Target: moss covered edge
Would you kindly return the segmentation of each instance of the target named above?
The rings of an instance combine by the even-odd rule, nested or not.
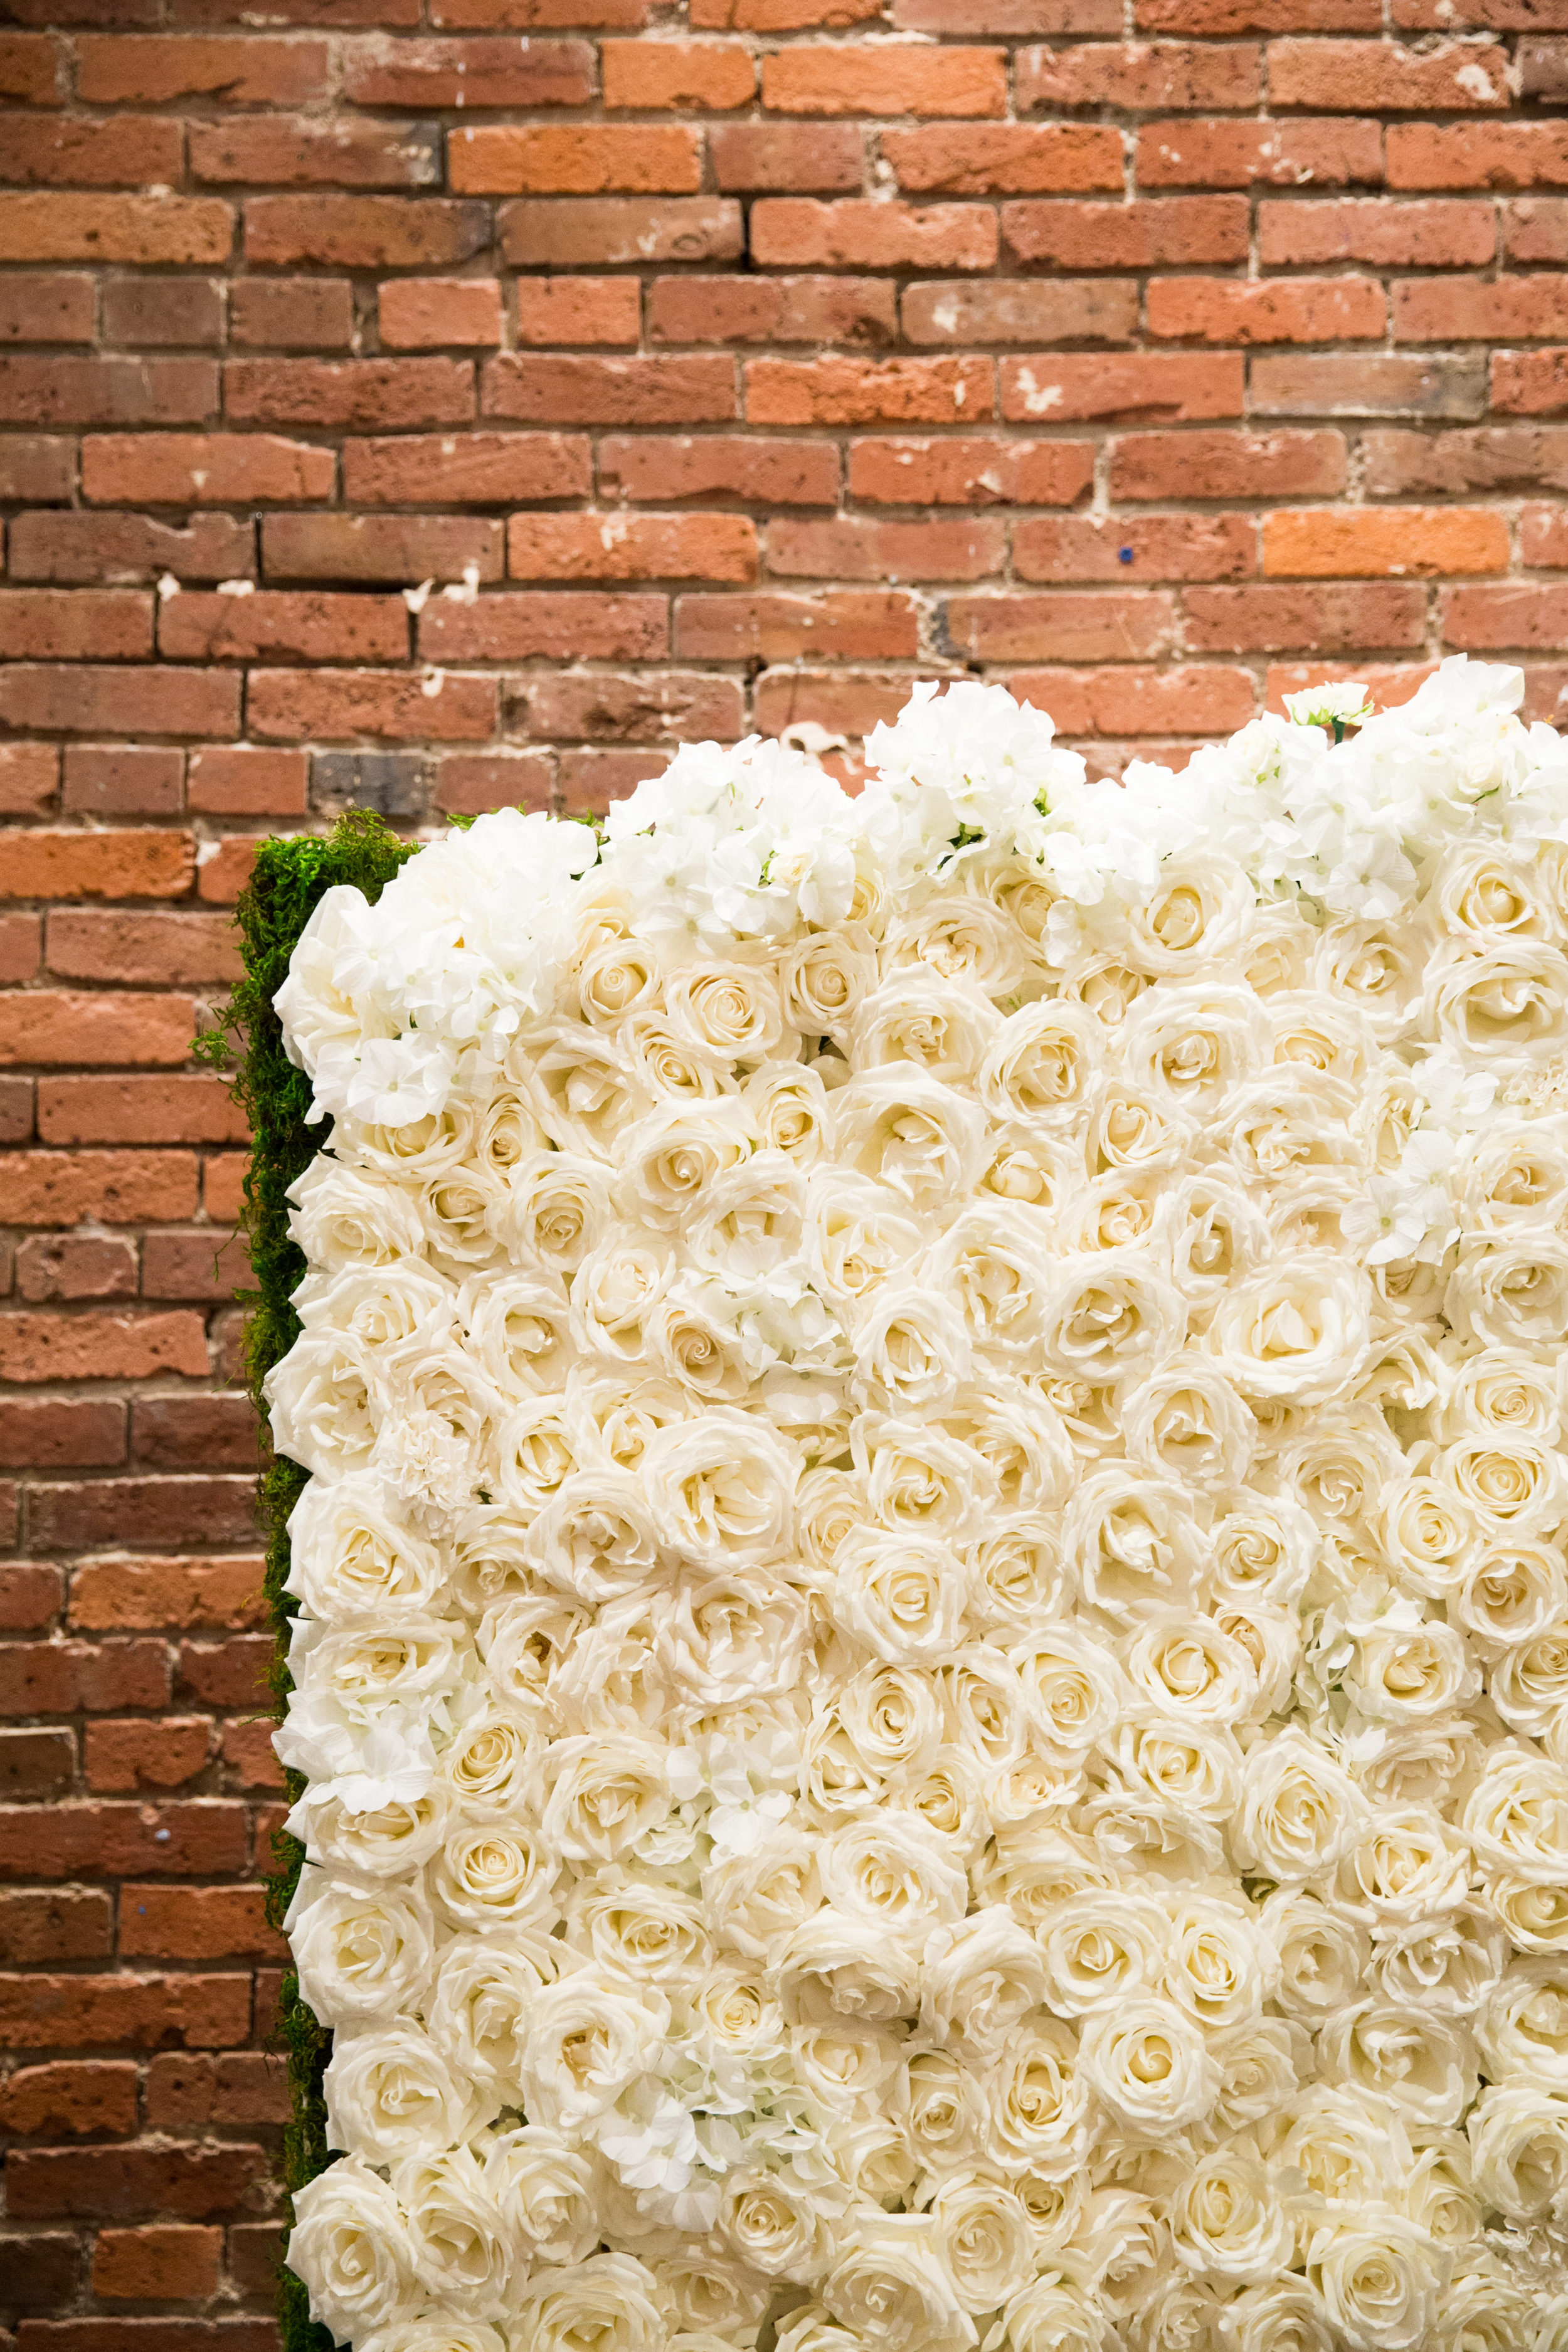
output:
[[[242,1214],[255,1287],[237,1295],[247,1311],[245,1341],[246,1384],[265,1422],[261,1391],[267,1373],[289,1349],[300,1325],[290,1300],[307,1265],[289,1230],[289,1188],[330,1139],[330,1120],[309,1121],[310,1082],[288,1058],[273,1003],[300,934],[322,895],[337,885],[355,886],[372,904],[419,844],[402,840],[370,812],[350,812],[327,836],[271,837],[260,844],[249,883],[236,908],[243,971],[214,1029],[197,1042],[202,1058],[228,1067],[237,1044],[238,1063],[228,1074],[251,1130],[251,1150]],[[321,2082],[331,2039],[300,1997],[297,1976],[290,1968],[283,1979],[277,2034],[287,2057],[291,2114],[285,2136],[282,2180],[289,2199],[330,2165]],[[290,1685],[287,1654],[296,1602],[283,1589],[290,1567],[287,1521],[308,1474],[289,1457],[269,1454],[258,1480],[259,1512],[266,1542],[264,1590],[275,1642],[270,1680],[276,1713],[281,1716]],[[284,2352],[331,2352],[333,2337],[310,2317],[305,2287],[290,2270],[279,2266],[278,2310]],[[281,1829],[273,1836],[273,1870],[267,1875],[267,1916],[279,1927],[298,1882],[305,1848]],[[302,1775],[286,1774],[290,1806],[305,1787]]]

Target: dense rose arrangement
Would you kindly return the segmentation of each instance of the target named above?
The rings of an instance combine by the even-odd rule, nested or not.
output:
[[[690,747],[595,829],[505,812],[424,848],[372,908],[341,888],[320,904],[277,1003],[331,1138],[295,1190],[302,1333],[269,1383],[276,1442],[313,1474],[292,1520],[295,1690],[279,1752],[310,1781],[292,1820],[310,1853],[289,1923],[304,1996],[335,2036],[326,2090],[336,2163],[300,2195],[290,2257],[334,2336],[375,2352],[1564,2352],[1568,2324],[1552,2231],[1568,2214],[1568,751],[1518,719],[1519,673],[1451,662],[1394,713],[1328,688],[1194,761],[1100,786],[997,687],[917,688],[858,799],[777,744]]]

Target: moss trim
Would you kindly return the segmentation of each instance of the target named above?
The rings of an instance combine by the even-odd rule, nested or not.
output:
[[[305,1259],[289,1234],[288,1189],[330,1139],[328,1121],[308,1122],[311,1085],[287,1057],[272,1000],[286,976],[294,948],[321,897],[336,885],[355,886],[372,903],[419,845],[401,840],[372,813],[355,810],[342,818],[329,835],[267,839],[259,846],[251,878],[235,910],[244,968],[228,1003],[196,1048],[201,1058],[227,1067],[237,1041],[240,1058],[231,1074],[235,1097],[246,1112],[253,1140],[241,1213],[256,1287],[237,1295],[248,1310],[245,1340],[246,1382],[259,1412],[265,1376],[290,1348],[300,1326],[290,1298],[305,1271]],[[330,2165],[321,2082],[331,2038],[300,1998],[292,1969],[283,1977],[278,2036],[286,2053],[291,2113],[285,2133],[282,2176],[289,2200]],[[297,1602],[282,1590],[290,1567],[286,1522],[308,1474],[288,1456],[270,1455],[258,1478],[259,1510],[267,1544],[264,1590],[275,1638],[270,1685],[280,1718],[291,1683],[286,1660]],[[306,2289],[291,2271],[279,2265],[278,2306],[284,2352],[333,2352],[331,2332],[310,2319]],[[274,1869],[267,1878],[267,1913],[279,1927],[298,1882],[305,1848],[281,1829],[273,1835]],[[302,1775],[285,1775],[290,1804],[305,1788]]]

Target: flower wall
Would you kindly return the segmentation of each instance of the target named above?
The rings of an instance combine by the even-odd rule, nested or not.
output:
[[[795,750],[690,746],[595,828],[503,811],[421,849],[378,898],[331,890],[303,933],[277,1005],[331,1139],[293,1189],[301,1333],[268,1383],[276,1444],[312,1475],[291,1519],[294,1692],[278,1753],[309,1782],[290,1819],[309,1854],[289,1922],[303,1995],[335,2038],[324,2091],[335,2162],[300,2195],[290,2257],[320,2320],[363,2352],[1558,2352],[1568,2340],[1560,2220],[1568,2189],[1568,1528],[1560,1365],[1568,1315],[1568,757],[1552,730],[1519,721],[1520,674],[1452,661],[1393,713],[1331,688],[1168,771],[1093,784],[1042,715],[993,686],[924,688],[868,741],[873,781],[854,801]]]

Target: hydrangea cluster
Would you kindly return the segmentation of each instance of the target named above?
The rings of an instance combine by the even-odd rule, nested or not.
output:
[[[1448,662],[1403,709],[1370,717],[1359,688],[1326,690],[1169,772],[1099,785],[997,687],[918,688],[853,800],[800,753],[763,742],[688,748],[597,829],[502,812],[421,850],[372,908],[351,889],[322,899],[277,1004],[331,1138],[294,1190],[301,1335],[269,1382],[275,1442],[312,1474],[291,1522],[294,1691],[278,1751],[308,1782],[291,1818],[310,1856],[289,1922],[304,1997],[334,2037],[325,2091],[336,2162],[300,2195],[290,2258],[334,2337],[373,2352],[1568,2352],[1568,758],[1552,730],[1520,723],[1518,672]]]

